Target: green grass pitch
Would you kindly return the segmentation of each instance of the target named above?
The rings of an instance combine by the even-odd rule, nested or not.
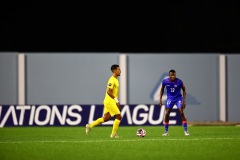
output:
[[[97,126],[91,130],[90,136],[85,136],[85,127],[10,127],[0,128],[0,160],[54,160],[92,160],[126,160],[130,159],[145,160],[159,160],[163,159],[172,160],[172,159],[183,160],[235,160],[240,158],[240,127],[236,126],[188,126],[191,136],[188,137],[184,136],[183,129],[181,126],[169,126],[169,137],[162,137],[163,130],[163,126],[119,126],[118,134],[123,137],[116,139],[112,139],[109,137],[112,127],[110,126]],[[141,138],[136,136],[136,129],[143,127],[147,132],[147,136]]]

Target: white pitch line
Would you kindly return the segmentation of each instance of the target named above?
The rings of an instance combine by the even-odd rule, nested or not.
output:
[[[126,142],[143,141],[194,141],[211,140],[231,140],[240,139],[240,138],[185,138],[187,139],[182,138],[176,139],[178,138],[172,139],[148,139],[141,138],[137,139],[133,139],[129,140],[124,139],[120,139],[102,140],[87,140],[81,141],[83,140],[77,141],[58,141],[60,140],[54,141],[10,141],[0,142],[0,144],[13,144],[30,143],[91,143],[108,142]]]

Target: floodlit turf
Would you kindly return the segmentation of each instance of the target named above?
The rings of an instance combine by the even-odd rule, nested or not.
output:
[[[64,160],[82,160],[86,159],[103,160],[125,160],[129,159],[146,160],[159,160],[163,159],[192,160],[207,160],[235,160],[240,158],[240,127],[234,126],[190,126],[189,129],[191,136],[187,137],[183,135],[183,128],[180,126],[169,126],[169,137],[162,137],[163,126],[135,126],[124,127],[120,126],[118,133],[123,138],[115,139],[109,138],[112,127],[98,126],[93,128],[89,136],[85,136],[85,127],[28,127],[0,128],[0,160],[20,160],[24,159],[39,160]],[[140,138],[136,136],[136,130],[141,127],[143,127],[147,132],[146,137]]]

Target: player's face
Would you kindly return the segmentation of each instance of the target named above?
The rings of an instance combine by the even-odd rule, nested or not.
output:
[[[169,75],[170,80],[173,81],[176,79],[176,73],[170,72]]]
[[[120,68],[118,66],[116,70],[115,69],[115,74],[118,76],[120,76],[121,72]]]

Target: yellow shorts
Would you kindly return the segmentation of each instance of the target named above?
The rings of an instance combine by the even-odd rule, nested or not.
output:
[[[104,114],[108,113],[109,112],[111,116],[113,116],[121,113],[120,112],[120,111],[115,102],[114,103],[108,102],[109,103],[104,103]]]

